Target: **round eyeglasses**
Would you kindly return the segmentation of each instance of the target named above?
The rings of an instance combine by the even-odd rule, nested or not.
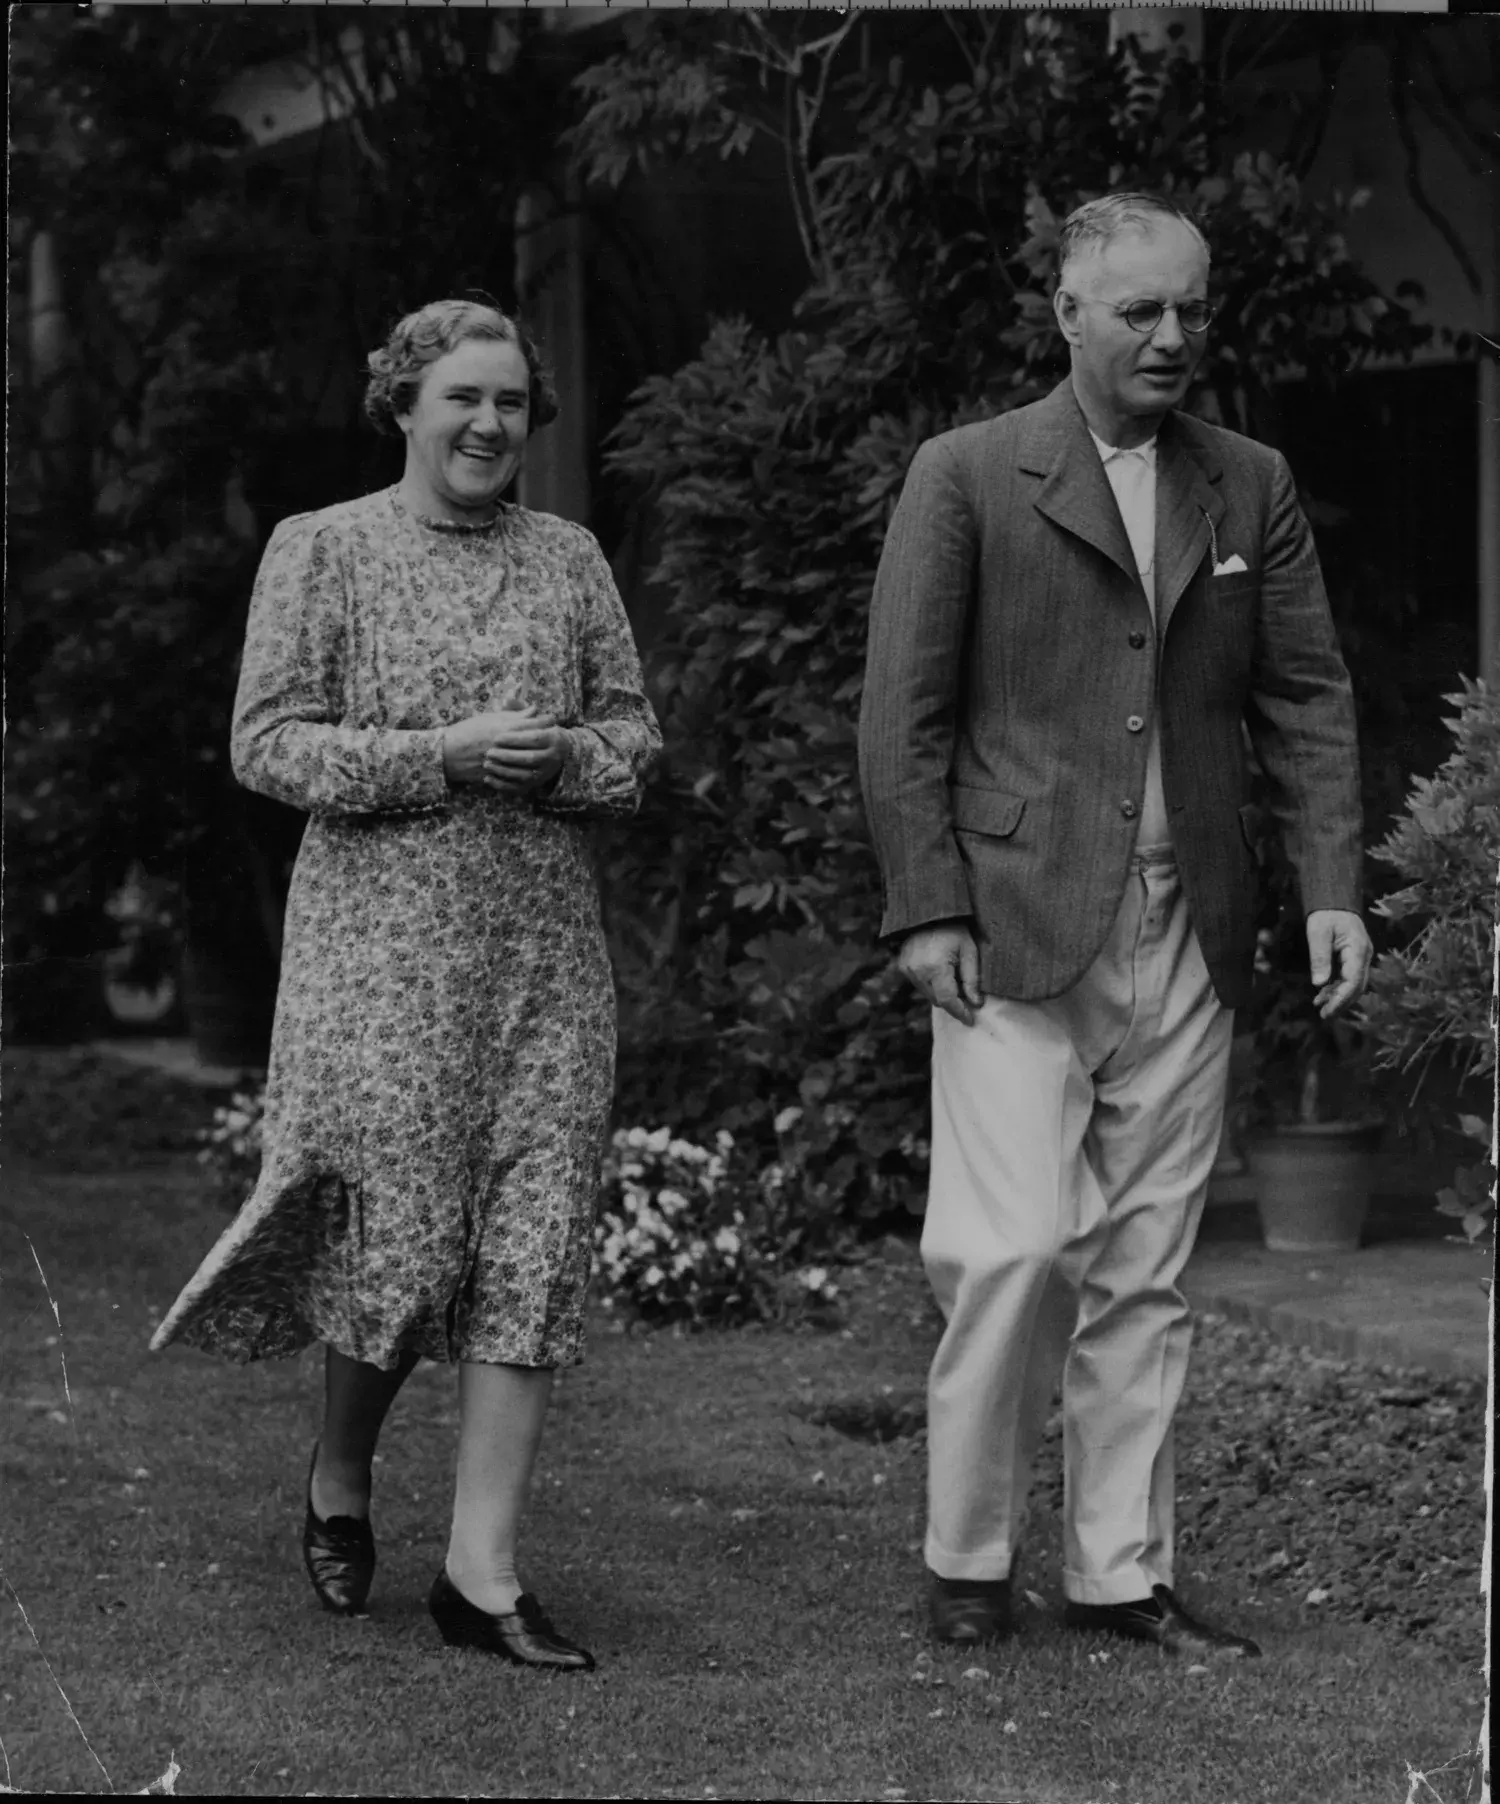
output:
[[[1199,300],[1190,300],[1174,306],[1167,306],[1156,301],[1143,299],[1113,310],[1133,330],[1144,335],[1154,332],[1159,326],[1166,312],[1174,312],[1180,327],[1186,333],[1196,335],[1205,331],[1214,318],[1217,310],[1211,303]]]

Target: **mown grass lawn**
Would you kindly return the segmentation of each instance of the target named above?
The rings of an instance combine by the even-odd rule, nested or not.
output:
[[[0,1222],[0,1474],[0,1730],[9,1784],[19,1790],[138,1790],[177,1759],[179,1793],[983,1799],[1045,1804],[1401,1804],[1409,1765],[1432,1772],[1473,1745],[1482,1709],[1478,1567],[1483,1471],[1432,1466],[1435,1446],[1483,1449],[1480,1387],[1323,1366],[1220,1323],[1205,1324],[1180,1440],[1189,1496],[1181,1589],[1262,1638],[1269,1658],[1244,1669],[1193,1673],[1148,1649],[1067,1634],[1058,1624],[1055,1443],[1048,1451],[1022,1584],[1035,1594],[1018,1639],[977,1659],[926,1642],[920,1552],[924,1458],[920,1432],[871,1441],[829,1425],[919,1425],[922,1376],[937,1328],[910,1245],[892,1242],[850,1279],[843,1330],[631,1335],[600,1315],[585,1366],[564,1376],[539,1473],[526,1573],[557,1620],[600,1656],[597,1675],[551,1680],[441,1647],[423,1605],[443,1550],[455,1421],[452,1374],[421,1367],[393,1414],[376,1485],[381,1566],[368,1622],[324,1617],[301,1572],[296,1537],[320,1380],[315,1358],[238,1369],[183,1350],[148,1357],[148,1333],[224,1218],[205,1204],[191,1159],[152,1147],[149,1131],[102,1158],[105,1128],[86,1123],[6,1162]],[[1368,1549],[1348,1551],[1350,1460],[1338,1439],[1363,1396],[1356,1438],[1383,1477],[1363,1506]],[[1359,1622],[1357,1574],[1365,1568],[1385,1595],[1406,1583],[1429,1602]],[[1425,1539],[1381,1538],[1388,1511],[1417,1522]],[[1433,1780],[1445,1800],[1464,1797],[1458,1771]],[[1282,1398],[1267,1456],[1266,1396]],[[1412,1412],[1436,1411],[1430,1435],[1412,1429]],[[1222,1505],[1203,1507],[1222,1470]]]

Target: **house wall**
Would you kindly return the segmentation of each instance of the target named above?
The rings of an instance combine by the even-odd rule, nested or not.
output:
[[[1419,280],[1427,292],[1416,313],[1446,333],[1488,330],[1497,314],[1496,275],[1500,265],[1500,166],[1492,152],[1486,170],[1476,152],[1466,156],[1417,104],[1410,109],[1420,184],[1451,227],[1479,281],[1477,287],[1439,229],[1424,214],[1408,189],[1408,160],[1389,94],[1390,60],[1380,45],[1356,50],[1345,62],[1323,145],[1308,177],[1308,190],[1320,198],[1367,188],[1370,198],[1351,221],[1347,236],[1351,253],[1388,292],[1407,278]],[[1500,29],[1492,20],[1461,19],[1430,26],[1424,34],[1455,94],[1481,131],[1500,132],[1500,101],[1487,80],[1500,72],[1493,47]],[[1452,344],[1440,341],[1421,354],[1424,359],[1451,360]],[[1430,92],[1430,80],[1417,80],[1412,86]]]
[[[1346,235],[1351,253],[1387,293],[1415,280],[1424,291],[1413,312],[1434,329],[1431,341],[1403,371],[1376,371],[1348,385],[1345,430],[1332,436],[1309,422],[1289,396],[1287,454],[1318,474],[1320,484],[1341,489],[1381,566],[1415,598],[1410,679],[1440,714],[1437,698],[1455,686],[1459,672],[1500,679],[1500,362],[1484,340],[1500,345],[1500,22],[1469,17],[1428,21],[1419,41],[1436,63],[1437,75],[1408,50],[1406,143],[1392,95],[1392,40],[1372,41],[1344,57],[1323,140],[1307,179],[1308,193],[1325,201],[1367,190],[1368,200],[1353,214]],[[1261,88],[1305,100],[1316,92],[1320,77],[1316,59],[1310,56],[1263,71]],[[1478,146],[1438,124],[1423,99],[1461,109],[1481,141]],[[1411,748],[1412,769],[1428,769],[1441,737]],[[1450,229],[1440,231],[1412,193],[1412,168],[1422,191]]]

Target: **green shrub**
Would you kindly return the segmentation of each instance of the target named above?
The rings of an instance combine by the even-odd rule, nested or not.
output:
[[[1466,678],[1461,690],[1444,698],[1458,710],[1447,722],[1455,746],[1435,775],[1415,781],[1400,819],[1372,856],[1396,872],[1402,885],[1376,903],[1376,913],[1407,931],[1407,943],[1380,956],[1373,969],[1364,1016],[1383,1046],[1383,1061],[1390,1066],[1415,1067],[1441,1050],[1452,1052],[1465,1072],[1483,1076],[1495,1069],[1494,970],[1497,884],[1500,879],[1500,693]]]
[[[1433,777],[1416,780],[1401,817],[1372,856],[1398,873],[1402,885],[1376,903],[1376,912],[1407,936],[1404,943],[1382,953],[1374,965],[1363,1013],[1367,1029],[1379,1044],[1379,1064],[1421,1078],[1436,1059],[1444,1059],[1460,1078],[1493,1078],[1496,1071],[1496,1003],[1494,982],[1497,922],[1500,917],[1500,695],[1484,684],[1465,679],[1463,689],[1445,698],[1458,709],[1448,722],[1455,748]],[[1493,1230],[1495,1172],[1486,1160],[1459,1166],[1454,1185],[1441,1193],[1440,1208],[1462,1220],[1466,1236],[1475,1240]],[[1490,1125],[1478,1117],[1464,1115],[1457,1121],[1464,1138],[1489,1146]]]

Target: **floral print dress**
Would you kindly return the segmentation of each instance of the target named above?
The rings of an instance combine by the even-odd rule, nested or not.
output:
[[[232,733],[233,768],[244,785],[310,812],[290,889],[263,1127],[263,1165],[256,1188],[156,1331],[153,1349],[178,1340],[241,1359],[293,1354],[316,1341],[388,1370],[407,1352],[435,1359],[550,1367],[578,1360],[598,1177],[613,1081],[615,1005],[586,821],[633,812],[660,739],[624,611],[597,541],[575,524],[506,504],[492,527],[469,527],[415,517],[386,491],[281,523],[268,545],[253,594]],[[477,787],[449,788],[442,763],[442,728],[475,713],[533,705],[565,728],[565,766],[545,798],[511,799]]]

